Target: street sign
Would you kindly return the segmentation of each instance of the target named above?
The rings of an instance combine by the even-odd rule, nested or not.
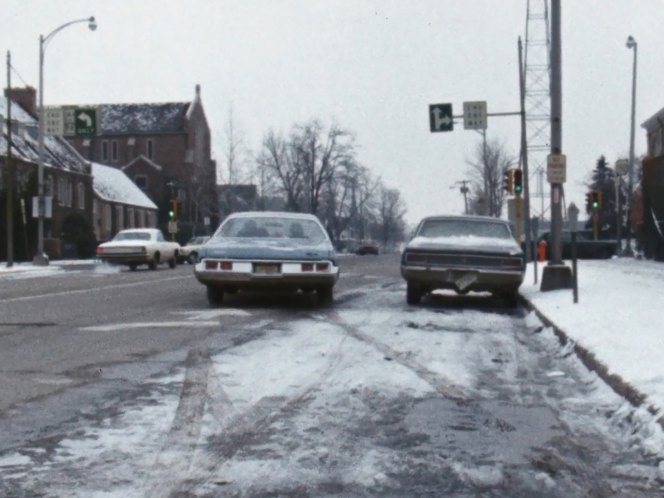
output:
[[[177,233],[178,231],[178,222],[175,220],[170,220],[168,223],[168,233],[173,234]]]
[[[60,136],[64,135],[64,111],[62,107],[46,106],[44,109],[44,131],[45,135],[55,135]]]
[[[629,160],[627,159],[621,159],[616,161],[615,166],[615,171],[617,175],[625,175],[629,170]]]
[[[482,130],[487,128],[487,106],[486,101],[471,101],[469,102],[464,102],[463,107],[464,129],[473,129],[477,130],[482,129]]]
[[[96,135],[96,125],[97,121],[95,108],[76,108],[74,111],[75,135],[80,136],[87,136]]]
[[[566,179],[566,156],[563,154],[549,154],[547,158],[547,181],[550,183],[565,183]]]
[[[429,110],[430,128],[431,132],[440,132],[453,131],[453,120],[452,103],[444,103],[442,104],[437,104],[429,105]]]

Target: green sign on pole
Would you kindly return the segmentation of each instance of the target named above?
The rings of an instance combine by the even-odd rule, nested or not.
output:
[[[96,109],[92,108],[78,108],[74,110],[75,135],[80,136],[89,136],[96,135],[97,130],[96,125],[97,121],[96,116]]]
[[[443,103],[441,104],[435,104],[429,105],[429,112],[430,128],[431,132],[442,132],[453,131],[454,122],[453,121],[452,103]]]

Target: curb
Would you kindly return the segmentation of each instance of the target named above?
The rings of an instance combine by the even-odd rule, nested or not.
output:
[[[645,405],[647,401],[647,397],[617,375],[609,373],[608,368],[596,358],[594,354],[589,351],[567,336],[568,335],[538,309],[534,304],[521,295],[520,299],[522,303],[529,311],[533,311],[546,326],[552,328],[561,345],[572,344],[574,352],[586,368],[594,372],[617,394],[625,399],[634,407],[639,408]],[[655,405],[648,404],[647,409],[652,416],[656,416],[662,412]],[[664,414],[655,420],[664,430]]]

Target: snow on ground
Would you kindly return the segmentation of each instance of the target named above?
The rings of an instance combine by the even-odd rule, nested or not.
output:
[[[534,284],[534,266],[530,264],[520,292],[527,299],[571,339],[594,355],[598,361],[608,368],[608,373],[617,375],[638,391],[648,397],[648,403],[660,410],[664,410],[664,326],[661,321],[664,302],[664,264],[651,261],[622,258],[615,258],[607,260],[578,260],[578,279],[579,296],[578,303],[574,303],[572,289],[541,292],[540,287],[543,265],[538,265],[538,284]]]

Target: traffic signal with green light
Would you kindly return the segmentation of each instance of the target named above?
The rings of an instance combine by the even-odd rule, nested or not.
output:
[[[602,195],[601,191],[595,191],[591,192],[591,207],[593,210],[600,209],[602,205]]]
[[[514,194],[521,194],[523,190],[523,186],[522,182],[523,178],[523,171],[520,169],[515,169],[517,170],[513,170],[513,190]]]
[[[168,213],[169,215],[169,219],[175,219],[177,216],[177,201],[175,200],[171,200],[170,203],[170,208]]]

